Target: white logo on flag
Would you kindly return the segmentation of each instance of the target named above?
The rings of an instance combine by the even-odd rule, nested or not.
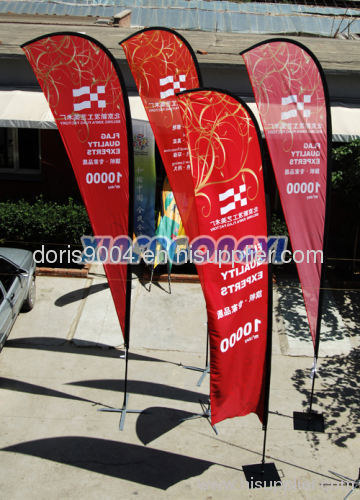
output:
[[[309,118],[311,113],[309,109],[305,109],[305,104],[311,103],[311,95],[303,95],[303,102],[298,102],[298,95],[290,95],[287,97],[282,97],[282,106],[287,106],[290,104],[296,104],[296,109],[292,109],[288,111],[283,111],[281,114],[281,120],[287,120],[293,118],[297,116],[298,111],[301,111],[304,118]]]
[[[237,202],[240,202],[240,206],[242,207],[247,205],[247,198],[242,196],[243,193],[246,193],[246,186],[247,185],[243,184],[239,186],[239,193],[235,193],[234,188],[231,188],[224,192],[219,194],[219,201],[223,201],[233,198],[226,206],[220,207],[220,212],[222,216],[233,210],[235,210]]]
[[[96,90],[96,92],[90,92],[90,86],[84,86],[77,89],[73,89],[73,97],[76,98],[85,96],[83,101],[74,103],[74,111],[80,111],[84,109],[90,109],[92,102],[97,102],[98,108],[102,109],[106,107],[106,101],[99,98],[99,94],[105,94],[105,86],[99,85]]]
[[[186,79],[186,75],[179,75],[178,80],[179,81],[176,81],[176,77],[172,76],[168,76],[164,78],[160,78],[159,83],[160,83],[160,87],[170,87],[160,91],[160,98],[163,99],[170,96],[174,96],[176,92],[180,92],[186,90],[186,87],[183,86]]]

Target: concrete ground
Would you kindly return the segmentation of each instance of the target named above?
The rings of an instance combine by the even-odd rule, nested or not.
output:
[[[88,278],[38,277],[37,304],[32,312],[20,315],[0,356],[0,464],[0,492],[3,499],[104,499],[130,498],[163,499],[281,498],[342,499],[351,490],[351,486],[342,484],[330,470],[357,479],[360,462],[357,434],[360,430],[359,388],[360,384],[359,355],[359,291],[329,290],[327,294],[323,341],[313,409],[324,413],[326,426],[325,434],[293,430],[292,412],[305,410],[311,382],[309,376],[312,360],[312,350],[298,286],[290,281],[282,280],[274,287],[274,330],[269,425],[266,452],[267,462],[274,462],[282,480],[282,486],[250,490],[241,467],[261,461],[263,433],[255,415],[227,420],[217,425],[218,436],[204,417],[182,422],[182,418],[201,412],[199,400],[206,401],[209,388],[209,377],[197,388],[200,372],[184,369],[181,365],[205,366],[206,312],[200,284],[173,283],[171,296],[167,291],[167,284],[153,285],[150,293],[134,276],[132,294],[131,339],[132,346],[129,367],[130,408],[142,410],[142,414],[127,414],[124,431],[119,431],[119,413],[97,411],[102,407],[122,406],[124,368],[122,337],[106,281],[100,269],[93,269]],[[351,498],[360,498],[358,489]]]

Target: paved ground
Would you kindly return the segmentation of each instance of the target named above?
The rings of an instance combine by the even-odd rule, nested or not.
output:
[[[326,432],[322,434],[293,430],[292,411],[304,408],[310,384],[309,373],[312,362],[298,289],[294,283],[281,282],[275,287],[274,314],[274,336],[269,428],[267,446],[267,461],[274,462],[282,478],[283,486],[270,489],[249,490],[241,466],[260,462],[262,447],[262,428],[254,415],[225,421],[217,425],[217,436],[205,418],[182,422],[181,418],[201,411],[199,400],[207,400],[208,378],[197,388],[198,373],[184,369],[180,364],[203,366],[206,328],[205,306],[199,285],[173,283],[171,296],[166,292],[168,284],[153,285],[150,294],[136,278],[133,282],[132,305],[132,352],[129,371],[130,406],[147,412],[127,415],[124,432],[119,431],[119,414],[96,411],[103,406],[121,406],[124,369],[121,347],[122,338],[105,278],[98,269],[88,279],[38,277],[38,303],[33,311],[20,316],[0,356],[0,450],[0,497],[8,499],[108,499],[123,498],[170,499],[306,498],[313,499],[344,498],[351,487],[341,485],[329,470],[356,478],[360,464],[360,455],[357,434],[360,430],[359,389],[359,291],[332,291],[328,299],[325,335],[316,390],[315,410],[325,412]],[[351,498],[360,497],[356,491]]]

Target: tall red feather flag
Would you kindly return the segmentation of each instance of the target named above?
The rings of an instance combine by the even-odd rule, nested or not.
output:
[[[206,301],[210,342],[210,382],[211,420],[213,425],[227,418],[256,413],[264,424],[267,420],[268,386],[270,370],[271,298],[269,291],[268,263],[260,244],[267,236],[267,222],[262,159],[259,143],[259,132],[251,112],[240,100],[226,93],[210,89],[198,89],[177,95],[189,146],[195,205],[194,215],[198,217],[199,233],[205,242],[213,239],[215,251],[211,252],[210,261],[202,265],[203,271],[200,276]],[[222,257],[220,250],[230,252]]]
[[[303,44],[285,39],[272,39],[254,46],[242,53],[249,74],[272,162],[291,242],[301,284],[316,358],[318,353],[321,315],[321,291],[322,273],[324,268],[321,254],[325,246],[325,223],[330,184],[329,165],[331,134],[331,124],[328,93],[325,77],[320,64],[312,53]]]
[[[156,141],[181,217],[186,233],[190,240],[194,239],[198,234],[198,222],[193,210],[194,199],[189,155],[177,101],[175,94],[181,91],[199,87],[201,83],[201,78],[195,55],[190,45],[181,35],[172,30],[164,28],[147,28],[132,35],[120,43],[125,53],[132,74],[149,119]]]
[[[22,46],[50,106],[74,171],[83,198],[95,236],[99,235],[114,239],[118,236],[132,236],[133,155],[130,111],[123,81],[115,60],[108,50],[95,40],[83,34],[67,32],[46,35],[28,42]],[[126,347],[129,343],[129,320],[131,285],[130,266],[125,264],[105,263],[104,266],[122,331]],[[114,259],[120,258],[114,252]]]

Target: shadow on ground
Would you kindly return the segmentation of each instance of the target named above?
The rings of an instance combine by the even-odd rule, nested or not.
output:
[[[286,325],[286,335],[299,341],[308,342],[311,340],[302,292],[297,280],[285,278],[280,278],[277,283],[276,288],[278,296],[278,303],[275,309],[276,317],[282,317]],[[322,341],[331,341],[342,340],[346,334],[342,320],[342,316],[347,313],[344,303],[341,312],[336,299],[338,294],[340,299],[340,295],[334,291],[325,289],[323,294],[322,317],[322,324],[321,337]],[[344,291],[341,291],[342,296]]]
[[[201,474],[209,468],[214,462],[207,461],[159,450],[148,448],[142,446],[101,439],[73,436],[42,439],[21,443],[1,449],[1,451],[19,453],[53,461],[106,475],[165,490],[179,482]]]
[[[176,387],[164,384],[134,380],[128,380],[127,389],[129,393],[139,394],[148,396],[157,397],[188,402],[199,402],[199,400],[206,401],[208,400],[208,395],[201,393],[184,389],[180,389]],[[120,379],[96,379],[94,380],[87,380],[67,383],[67,385],[86,387],[103,390],[107,390],[119,392],[124,392],[124,380]]]
[[[180,410],[164,407],[149,407],[140,414],[136,423],[136,433],[141,442],[146,445],[175,428],[183,422],[183,419],[192,417],[196,414]]]
[[[48,337],[23,337],[25,338],[7,339],[5,346],[8,348],[22,348],[42,350],[56,352],[85,355],[115,358],[120,358],[125,355],[125,351],[117,349],[109,345],[88,341],[77,341],[75,342],[60,338]],[[129,360],[139,361],[162,362],[180,366],[180,363],[173,362],[139,354],[129,352]]]
[[[334,296],[338,310],[344,321],[349,332],[351,336],[360,336],[360,288],[355,290],[339,290],[334,292]]]
[[[98,402],[70,394],[60,391],[55,390],[42,386],[25,382],[18,380],[0,377],[0,388],[2,389],[31,394],[43,396],[60,398],[92,403],[94,405],[98,405],[103,404]]]
[[[323,359],[319,364],[317,376],[321,379],[321,389],[317,390],[319,383],[315,383],[314,404],[314,411],[317,406],[324,415],[326,428],[325,432],[333,444],[345,448],[348,440],[355,438],[360,431],[360,405],[359,401],[360,373],[360,348],[355,348],[346,356],[335,356]],[[291,379],[295,388],[304,396],[303,401],[304,408],[308,406],[311,385],[310,370],[297,369]],[[318,435],[312,433],[308,433],[309,439],[316,448],[319,443]]]
[[[108,283],[98,283],[100,284],[95,284],[88,287],[84,287],[70,292],[60,297],[54,302],[57,307],[63,307],[72,303],[79,301],[92,294],[100,292],[109,288]]]

